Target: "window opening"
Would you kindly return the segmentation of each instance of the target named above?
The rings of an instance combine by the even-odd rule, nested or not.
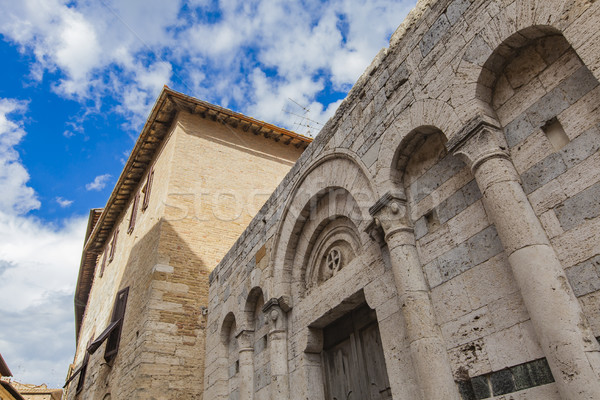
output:
[[[568,144],[570,140],[565,131],[559,120],[555,117],[548,121],[546,123],[542,128],[546,136],[556,151],[561,149]]]

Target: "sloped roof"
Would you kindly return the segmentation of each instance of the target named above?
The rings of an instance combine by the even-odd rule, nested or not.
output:
[[[12,376],[12,373],[8,367],[1,354],[0,355],[0,377],[5,376]]]
[[[165,86],[158,98],[127,161],[119,178],[104,208],[91,210],[75,294],[75,316],[76,336],[78,337],[94,275],[97,259],[120,216],[126,207],[167,134],[178,112],[183,111],[233,127],[254,135],[261,135],[269,139],[299,148],[305,148],[312,142],[311,138],[299,134],[207,102],[177,92]]]

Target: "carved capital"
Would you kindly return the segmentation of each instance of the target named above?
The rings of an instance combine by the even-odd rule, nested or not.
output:
[[[253,351],[253,345],[254,331],[252,330],[241,330],[241,331],[237,333],[236,337],[238,341],[239,348],[239,352],[248,351]]]
[[[447,142],[447,149],[455,155],[460,157],[471,169],[474,174],[480,165],[489,159],[498,158],[510,159],[507,149],[508,148],[502,131],[495,121],[486,116],[478,116],[470,121],[453,137]]]
[[[287,297],[282,297],[278,298],[271,298],[263,305],[262,310],[266,316],[266,322],[271,326],[270,330],[271,332],[285,329],[285,324],[286,312],[290,310],[291,306],[286,302]]]
[[[406,200],[402,195],[396,193],[388,192],[369,209],[370,214],[375,218],[375,226],[381,228],[384,233],[385,241],[387,242],[390,236],[399,231],[413,231],[408,214]]]

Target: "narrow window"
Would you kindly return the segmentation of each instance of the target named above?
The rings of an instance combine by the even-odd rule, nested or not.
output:
[[[541,128],[556,151],[561,149],[568,144],[570,140],[557,118],[552,118]]]
[[[437,211],[434,209],[425,215],[425,220],[428,231],[429,233],[433,232],[439,228],[440,224],[439,217],[438,219]]]
[[[84,386],[86,373],[89,360],[89,353],[86,351],[79,375],[79,379],[77,385],[76,391],[76,395],[80,393],[82,391]]]
[[[131,215],[130,218],[128,230],[128,234],[130,234],[133,232],[135,225],[137,213],[138,204],[139,200],[139,192],[135,197],[133,202]]]
[[[142,211],[146,210],[149,204],[151,188],[153,179],[154,171],[154,169],[151,169],[148,175],[146,183],[141,191],[145,194],[144,195],[142,206]]]
[[[118,292],[116,298],[111,319],[111,324],[115,322],[116,328],[113,329],[108,336],[104,357],[107,362],[110,362],[116,355],[118,351],[123,323],[128,295],[129,288],[128,287]]]
[[[87,351],[90,354],[94,354],[105,340],[107,341],[104,358],[108,363],[117,355],[125,311],[129,288],[125,288],[117,293],[116,299],[114,305],[111,321],[106,329],[88,346]]]
[[[113,234],[113,235],[110,247],[109,257],[108,261],[110,264],[114,258],[116,248],[118,233],[119,233],[119,229],[116,229]]]
[[[99,276],[100,277],[102,277],[106,266],[107,256],[107,250],[103,251],[102,260]]]

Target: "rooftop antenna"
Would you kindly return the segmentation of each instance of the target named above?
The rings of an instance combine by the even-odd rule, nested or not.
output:
[[[307,118],[310,112],[309,108],[304,106],[298,102],[291,98],[288,98],[289,101],[293,103],[294,108],[297,108],[297,110],[291,110],[285,106],[281,109],[286,113],[295,117],[295,120],[293,121],[294,129],[305,136],[314,137],[314,132],[317,132],[324,125],[317,121]]]

